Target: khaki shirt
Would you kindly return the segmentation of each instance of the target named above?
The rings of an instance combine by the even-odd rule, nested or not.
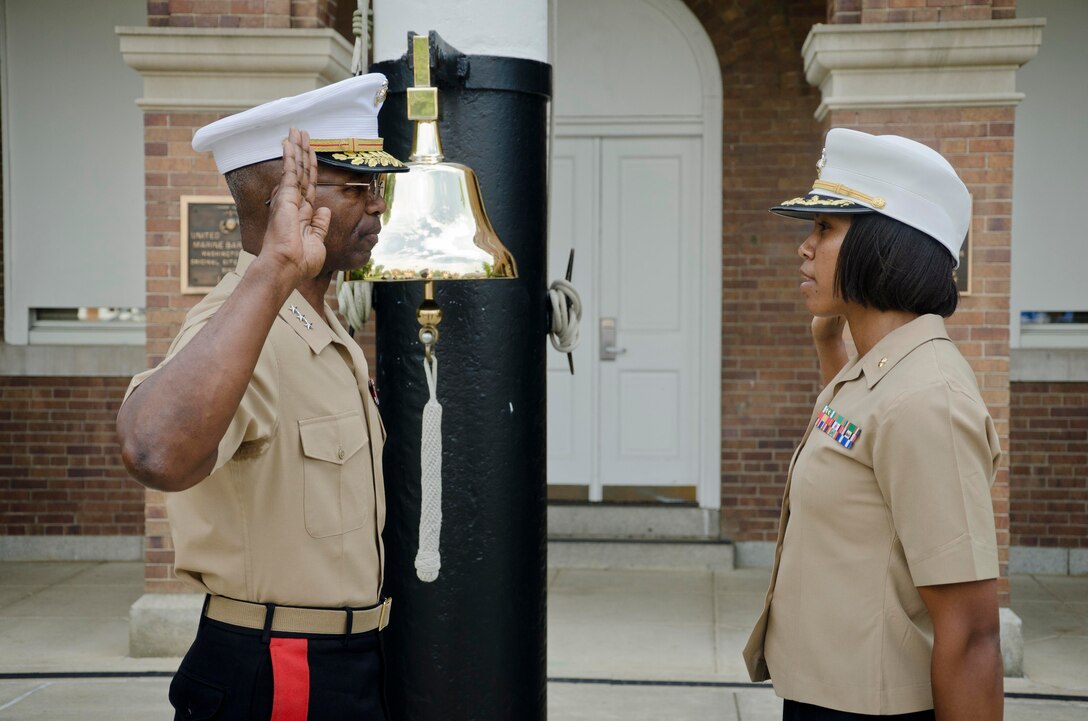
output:
[[[783,698],[861,714],[890,715],[933,708],[930,670],[933,636],[932,621],[916,587],[995,578],[998,574],[995,525],[990,491],[1000,458],[999,440],[969,365],[949,340],[941,317],[927,314],[891,332],[862,358],[852,360],[820,394],[807,430],[791,464],[786,487],[772,577],[763,612],[743,652],[752,681],[772,679],[777,694]]]
[[[214,471],[191,489],[165,495],[173,539],[176,575],[199,590],[253,602],[322,607],[368,606],[378,602],[383,578],[383,550],[380,537],[386,512],[381,461],[385,433],[368,388],[368,368],[363,354],[327,305],[318,312],[295,290],[274,321],[242,401],[220,444]],[[230,273],[189,314],[163,365],[188,343],[234,291],[254,256],[242,251],[236,272]],[[136,375],[126,396],[158,368]]]

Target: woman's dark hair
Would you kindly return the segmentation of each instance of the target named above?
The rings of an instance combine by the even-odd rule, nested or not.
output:
[[[878,213],[866,213],[854,216],[840,248],[836,271],[836,288],[842,299],[882,311],[895,310],[920,314],[936,314],[947,318],[957,308],[958,294],[953,277],[954,261],[949,251],[929,235],[901,222]]]

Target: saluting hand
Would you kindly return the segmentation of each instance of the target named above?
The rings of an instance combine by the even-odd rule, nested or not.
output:
[[[331,211],[324,207],[315,209],[317,168],[316,154],[310,146],[308,133],[291,128],[283,147],[283,173],[271,200],[271,211],[262,246],[262,253],[270,253],[298,271],[300,280],[308,280],[318,275],[324,265],[326,252],[324,242],[330,225]]]
[[[821,382],[822,386],[828,384],[848,362],[848,354],[843,335],[846,325],[846,318],[841,315],[827,317],[814,317],[811,323],[811,330],[819,361]]]
[[[845,326],[845,318],[841,315],[827,317],[813,317],[811,324],[811,330],[814,341],[818,344],[831,342],[842,341],[843,333]]]

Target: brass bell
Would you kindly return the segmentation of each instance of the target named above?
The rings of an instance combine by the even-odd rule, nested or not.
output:
[[[350,274],[349,278],[376,282],[497,279],[518,277],[515,261],[494,230],[485,210],[476,174],[466,165],[445,161],[437,126],[437,89],[429,86],[429,49],[427,36],[414,36],[413,41],[415,87],[408,88],[408,115],[415,123],[408,173],[390,174],[386,177],[385,195],[387,208],[382,217],[382,230],[367,266]]]

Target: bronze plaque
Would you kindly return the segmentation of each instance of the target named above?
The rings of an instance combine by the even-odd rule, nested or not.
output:
[[[181,246],[182,292],[187,294],[196,293],[207,293],[215,287],[225,274],[235,269],[241,247],[239,223],[235,204],[231,196],[181,196]]]

